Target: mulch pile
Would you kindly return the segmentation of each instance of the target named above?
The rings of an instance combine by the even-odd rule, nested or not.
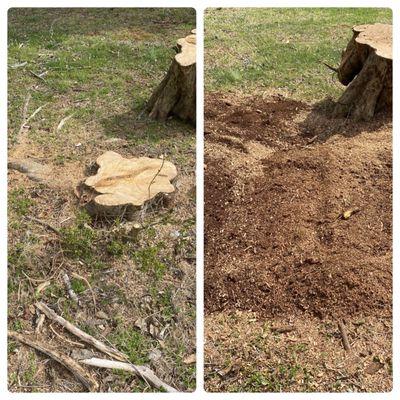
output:
[[[250,175],[245,178],[232,168],[227,156],[206,150],[205,194],[205,304],[207,313],[232,309],[256,311],[266,316],[275,316],[285,313],[308,313],[321,318],[369,315],[390,316],[392,297],[392,168],[391,131],[381,130],[373,134],[358,134],[362,129],[349,121],[346,133],[329,140],[310,142],[310,137],[320,133],[323,127],[336,122],[326,119],[326,125],[319,120],[318,127],[295,121],[298,113],[311,111],[308,105],[278,97],[267,99],[247,99],[234,104],[215,93],[206,99],[205,129],[207,143],[219,143],[232,148],[232,157],[248,157],[246,143],[255,141],[274,149],[270,156],[262,161],[263,175]],[[348,219],[343,219],[340,214],[351,209],[358,210]],[[239,184],[242,190],[233,190]],[[235,137],[231,144],[229,137]]]

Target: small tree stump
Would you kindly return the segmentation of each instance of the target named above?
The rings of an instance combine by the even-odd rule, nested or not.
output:
[[[152,95],[147,105],[147,109],[150,117],[157,120],[164,121],[172,114],[183,120],[195,125],[196,117],[196,40],[195,29],[191,34],[177,41],[177,47],[179,52],[174,58],[167,74]]]
[[[338,79],[344,85],[348,86],[335,106],[334,117],[346,117],[351,115],[355,120],[370,120],[379,110],[390,110],[392,106],[392,25],[378,23],[371,25],[362,25],[353,27],[353,36],[342,55],[341,63],[338,69]]]
[[[91,195],[87,207],[90,214],[106,217],[115,217],[124,216],[131,220],[134,216],[136,211],[139,211],[143,206],[157,197],[166,195],[175,191],[175,189],[171,181],[176,177],[177,173],[176,167],[170,162],[160,159],[153,159],[145,157],[127,159],[112,151],[109,151],[97,158],[96,162],[99,168],[96,174],[87,178],[83,184],[83,189],[86,189]]]

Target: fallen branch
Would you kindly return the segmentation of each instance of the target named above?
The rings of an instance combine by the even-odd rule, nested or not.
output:
[[[70,357],[59,352],[53,349],[48,348],[43,344],[35,340],[29,338],[23,335],[13,331],[8,331],[8,337],[31,347],[48,356],[62,365],[72,373],[89,391],[93,392],[98,390],[99,386],[97,382],[91,377],[89,373],[82,368],[83,367]]]
[[[78,337],[83,341],[91,345],[96,348],[100,351],[120,361],[127,361],[127,356],[115,349],[111,348],[75,326],[74,325],[57,314],[45,304],[41,302],[37,302],[34,306],[41,311],[50,319],[58,323],[66,329],[71,333]]]
[[[164,382],[156,376],[152,370],[145,366],[139,366],[128,363],[96,358],[91,358],[78,361],[86,365],[102,368],[115,369],[131,372],[142,378],[154,387],[158,389],[163,389],[167,392],[177,392],[177,390]]]
[[[350,346],[346,330],[344,323],[341,321],[339,321],[338,324],[339,330],[341,335],[344,348],[346,351],[350,351]]]

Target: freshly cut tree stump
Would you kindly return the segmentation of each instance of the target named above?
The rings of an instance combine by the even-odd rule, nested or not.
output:
[[[334,117],[344,117],[351,116],[357,120],[370,120],[379,110],[390,110],[392,106],[392,25],[378,23],[371,25],[362,25],[353,27],[353,36],[342,55],[341,63],[338,69],[338,79],[344,85],[348,86],[336,105],[334,111]]]
[[[175,191],[175,189],[171,181],[176,177],[177,173],[176,167],[170,162],[160,159],[155,159],[144,157],[127,159],[112,151],[109,151],[97,158],[96,162],[99,168],[96,174],[87,178],[83,184],[83,189],[87,189],[92,193],[91,198],[87,205],[88,210],[90,214],[94,215],[110,217],[125,216],[129,219],[133,218],[136,211],[140,210],[142,207],[160,196],[165,196]]]
[[[185,121],[195,124],[196,118],[196,37],[194,29],[191,34],[177,41],[177,47],[180,52],[176,54],[174,58],[167,74],[161,83],[153,93],[147,105],[147,109],[150,117],[157,120],[164,121],[172,114]]]

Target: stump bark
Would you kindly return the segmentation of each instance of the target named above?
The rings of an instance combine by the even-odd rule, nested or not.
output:
[[[369,120],[378,112],[382,110],[391,110],[392,106],[392,25],[378,24],[353,26],[353,36],[343,53],[340,65],[338,69],[338,79],[347,88],[338,101],[334,110],[334,117],[351,117],[357,120]]]
[[[177,41],[178,54],[176,54],[165,77],[153,93],[147,105],[147,109],[150,117],[157,120],[164,121],[172,114],[183,120],[195,125],[196,119],[196,33],[193,29],[191,34]]]
[[[145,157],[126,159],[119,154],[112,151],[109,151],[97,158],[96,162],[99,168],[96,174],[87,178],[81,188],[90,194],[89,199],[86,206],[90,214],[105,217],[118,217],[123,216],[131,220],[137,211],[139,211],[142,207],[160,196],[165,196],[174,192],[175,188],[171,182],[176,177],[177,173],[175,165],[162,159],[153,159]]]

